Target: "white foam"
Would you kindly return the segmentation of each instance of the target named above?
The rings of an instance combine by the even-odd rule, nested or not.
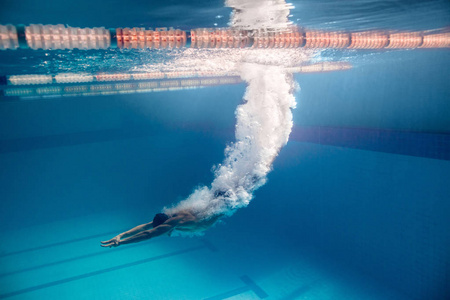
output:
[[[238,72],[241,65],[248,62],[267,65],[283,66],[286,68],[299,66],[307,61],[310,61],[316,53],[311,49],[290,48],[268,49],[255,49],[251,48],[235,49],[198,49],[188,48],[167,53],[167,58],[164,62],[141,65],[132,70],[138,72],[161,72],[200,71],[233,75]]]
[[[225,5],[233,8],[233,11],[229,25],[235,28],[248,30],[261,29],[273,29],[278,30],[287,28],[291,23],[288,18],[292,5],[285,2],[285,0],[227,0]]]
[[[298,87],[290,74],[285,71],[286,66],[300,63],[309,57],[308,53],[290,49],[286,50],[280,49],[269,51],[248,50],[236,51],[226,51],[201,52],[203,63],[195,65],[207,65],[211,70],[220,66],[230,72],[237,72],[248,85],[244,97],[244,103],[236,108],[236,138],[234,143],[229,144],[225,150],[225,158],[223,163],[214,167],[215,178],[209,187],[205,186],[196,189],[190,196],[173,207],[164,209],[166,213],[171,214],[181,210],[188,210],[202,218],[206,218],[219,214],[231,215],[236,209],[247,206],[253,197],[253,192],[265,183],[273,162],[282,147],[287,143],[293,124],[291,109],[295,107],[296,103],[293,94]],[[282,18],[269,18],[273,12],[262,11],[260,8],[270,5],[278,6],[286,3],[280,0],[272,1],[228,0],[226,4],[240,10],[239,14],[245,12],[240,20],[241,24],[251,24],[256,27],[267,26],[271,28],[280,28],[287,25],[287,14]],[[255,11],[257,17],[265,13],[264,18],[250,17],[248,13]],[[179,65],[187,62],[182,57],[177,59]]]
[[[291,75],[286,73],[282,67],[262,65],[251,63],[243,63],[240,67],[241,78],[248,83],[243,105],[238,106],[236,113],[237,120],[236,129],[236,141],[228,146],[225,151],[225,159],[223,163],[215,167],[215,178],[210,187],[202,187],[197,189],[188,198],[166,212],[170,214],[180,210],[189,210],[203,218],[222,213],[230,215],[238,208],[247,206],[252,198],[252,193],[266,182],[266,175],[271,170],[272,164],[281,149],[287,142],[293,124],[291,110],[296,104],[293,94],[295,84]]]

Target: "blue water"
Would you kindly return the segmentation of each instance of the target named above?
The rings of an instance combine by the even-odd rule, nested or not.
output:
[[[209,185],[213,178],[212,167],[223,160],[225,146],[234,140],[235,109],[242,101],[246,84],[191,90],[142,94],[44,99],[33,101],[0,101],[0,299],[288,299],[448,299],[450,276],[450,176],[450,50],[427,49],[391,51],[322,51],[315,56],[317,61],[350,61],[354,68],[343,72],[294,75],[301,88],[296,94],[292,137],[276,159],[267,184],[257,190],[251,204],[198,238],[161,238],[133,245],[110,249],[99,248],[99,242],[136,225],[150,221],[154,213],[187,197],[198,185]],[[0,5],[0,24],[32,23],[116,27],[124,26],[193,28],[226,26],[232,9],[224,7],[223,1],[142,1],[114,2],[88,1],[4,1]],[[362,30],[370,29],[421,30],[445,27],[450,25],[450,4],[446,1],[293,1],[292,21],[308,28]],[[0,52],[0,75],[70,72],[127,72],[145,64],[171,59],[171,53],[144,51],[35,51],[22,49]]]

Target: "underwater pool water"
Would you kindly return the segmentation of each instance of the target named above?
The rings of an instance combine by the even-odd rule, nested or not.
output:
[[[300,88],[293,92],[298,106],[292,110],[293,124],[288,141],[270,167],[266,183],[256,190],[250,203],[198,237],[163,237],[145,242],[108,249],[100,248],[100,242],[139,224],[151,221],[155,213],[185,199],[199,188],[209,186],[215,179],[217,166],[224,161],[224,149],[235,141],[236,109],[242,103],[248,84],[244,82],[197,89],[85,97],[81,96],[23,100],[0,97],[0,299],[381,299],[447,299],[450,273],[450,234],[448,230],[450,210],[450,90],[448,86],[450,55],[449,49],[417,49],[413,50],[326,50],[307,53],[311,63],[347,61],[353,66],[350,70],[322,73],[299,73],[292,76]],[[46,1],[3,1],[0,10],[0,24],[66,24],[83,27],[174,27],[184,30],[192,28],[226,27],[232,10],[221,1],[174,1],[121,2],[85,1],[53,3]],[[0,51],[0,75],[75,73],[132,73],[164,68],[174,71],[181,66],[226,64],[232,57],[224,55],[214,62],[214,51],[100,50],[41,50],[20,49]],[[314,29],[335,30],[426,30],[449,26],[450,6],[446,1],[293,1],[289,19],[296,24]],[[268,83],[258,90],[270,92],[277,90]]]

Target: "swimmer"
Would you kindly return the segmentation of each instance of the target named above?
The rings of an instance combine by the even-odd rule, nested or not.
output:
[[[224,214],[215,215],[206,219],[200,219],[188,211],[180,211],[170,216],[164,213],[159,213],[155,215],[152,222],[140,225],[118,235],[110,240],[101,242],[101,247],[116,247],[120,245],[139,242],[166,234],[171,235],[173,231],[196,232],[205,230],[212,226],[215,222],[221,218]]]

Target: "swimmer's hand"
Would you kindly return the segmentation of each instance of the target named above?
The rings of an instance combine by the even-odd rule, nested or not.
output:
[[[116,247],[120,245],[120,237],[118,236],[115,237],[107,241],[101,241],[101,247]]]

